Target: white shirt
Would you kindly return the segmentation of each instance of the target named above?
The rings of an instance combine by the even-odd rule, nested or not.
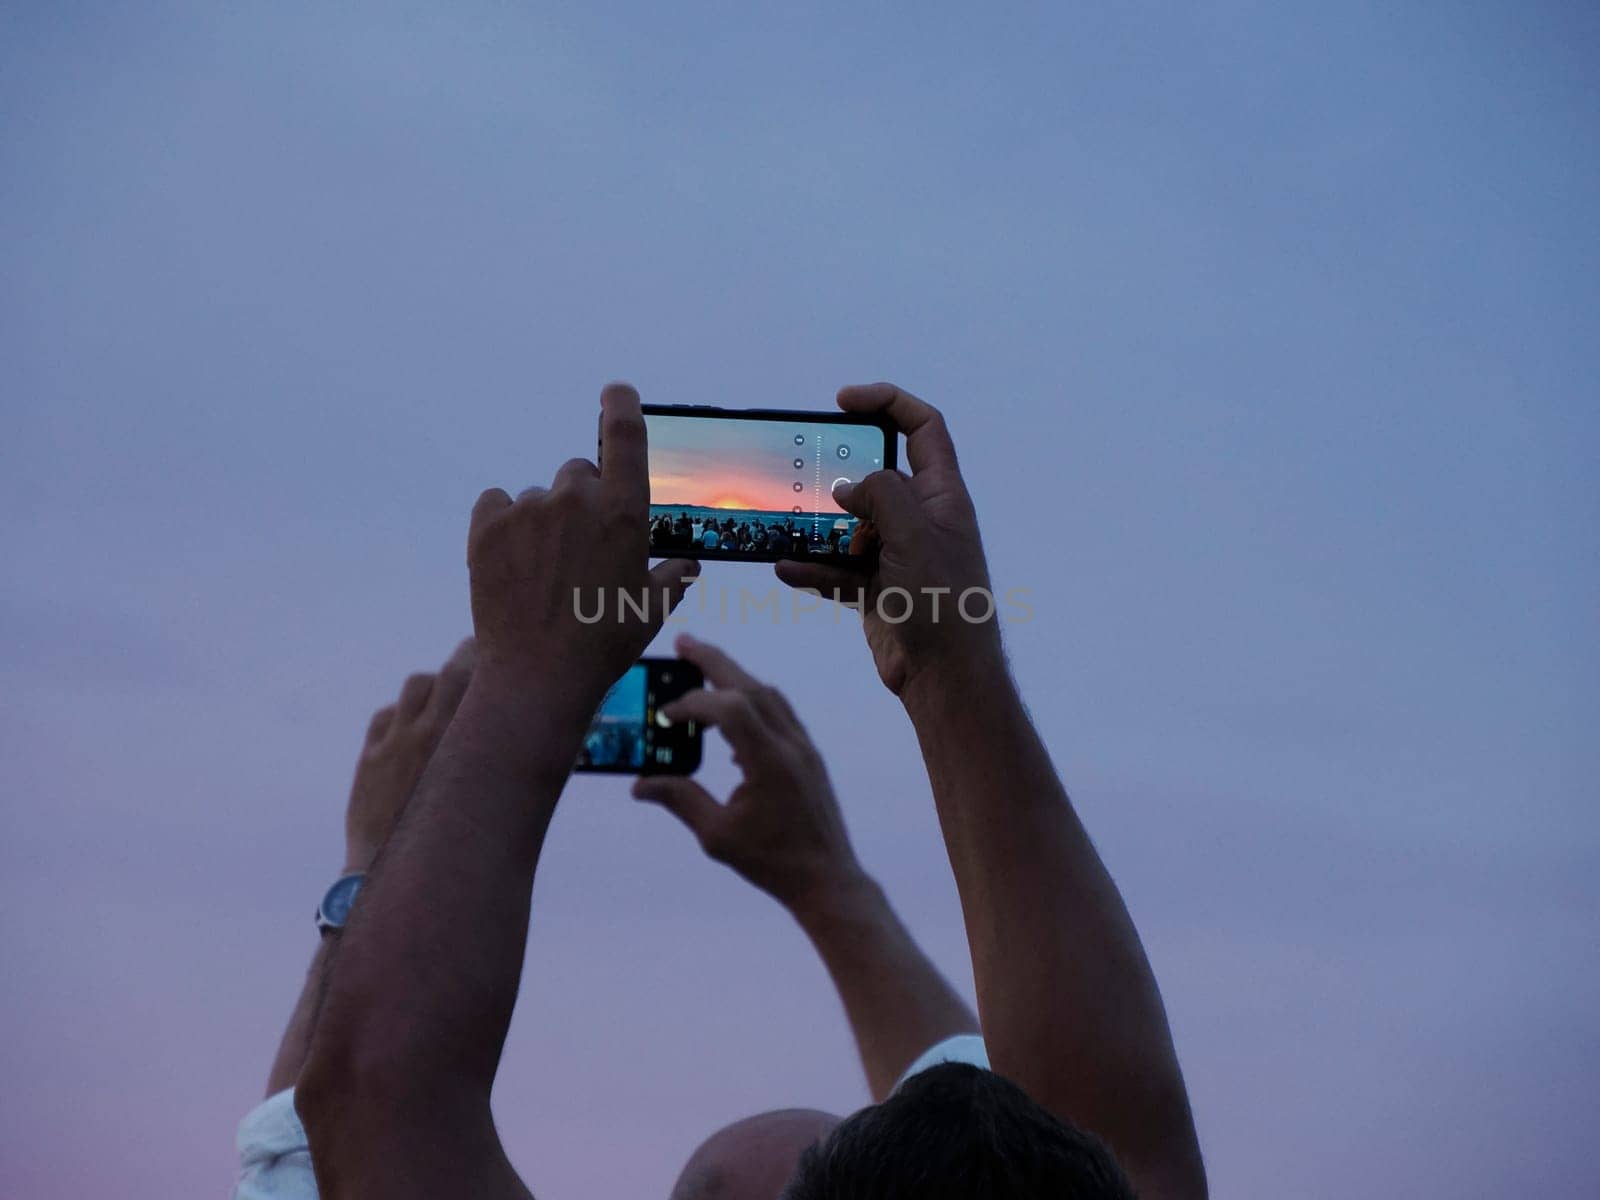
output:
[[[293,1089],[288,1089],[271,1096],[249,1113],[239,1124],[236,1141],[240,1157],[240,1175],[233,1193],[234,1200],[317,1200],[318,1193],[305,1131],[293,1106]]]

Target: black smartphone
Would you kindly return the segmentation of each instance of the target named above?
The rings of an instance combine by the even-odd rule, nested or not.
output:
[[[896,467],[897,430],[885,417],[874,415],[646,404],[642,407],[647,428],[650,484],[650,550],[651,556],[765,562],[796,558],[848,561],[859,521],[835,504],[831,491],[839,481],[858,482],[873,471]]]
[[[581,772],[624,774],[691,774],[700,766],[703,731],[696,721],[667,724],[659,709],[685,693],[702,686],[702,673],[694,664],[678,659],[642,658],[620,678],[603,700],[586,735],[574,770]]]

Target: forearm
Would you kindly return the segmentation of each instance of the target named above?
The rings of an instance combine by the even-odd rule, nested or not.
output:
[[[995,655],[917,679],[904,697],[922,746],[966,920],[984,1033],[993,1065],[1053,1110],[1105,1137],[1133,1168],[1139,1161],[1198,1160],[1186,1096],[1156,982],[1130,916],[1075,812],[1000,657]]]
[[[284,1033],[269,1073],[266,1091],[268,1097],[295,1086],[308,1054],[324,984],[324,975],[329,956],[329,942],[325,937],[319,944],[310,964],[303,987]]]
[[[481,685],[475,679],[376,864],[342,936],[306,1071],[322,1085],[369,1087],[394,1104],[411,1095],[428,1105],[444,1095],[486,1106],[516,997],[522,964],[534,872],[545,832],[587,719],[581,705],[563,704],[560,695],[519,695]]]
[[[885,1100],[906,1068],[926,1049],[949,1036],[978,1030],[976,1018],[918,947],[889,904],[881,888],[863,873],[796,904],[792,910],[822,959],[838,991],[852,1028],[874,1101]]]

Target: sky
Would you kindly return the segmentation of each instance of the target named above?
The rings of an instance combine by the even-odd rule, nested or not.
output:
[[[884,433],[875,425],[779,420],[739,420],[723,418],[685,418],[651,413],[648,417],[651,505],[683,505],[776,512],[788,515],[791,510],[845,515],[831,495],[838,482],[856,482],[883,465]]]
[[[340,866],[342,806],[367,718],[469,630],[463,542],[478,492],[541,482],[592,446],[601,384],[625,377],[650,401],[826,409],[839,385],[889,378],[945,408],[978,509],[997,590],[1027,588],[1036,615],[1005,630],[1026,700],[1142,932],[1165,997],[1217,1196],[1600,1194],[1592,1121],[1600,1052],[1597,465],[1600,283],[1600,13],[1579,3],[959,5],[167,5],[9,3],[0,14],[0,1069],[0,1194],[19,1197],[224,1195],[234,1182],[236,1122],[255,1101],[316,941],[311,913]],[[541,1197],[661,1195],[704,1135],[741,1115],[792,1104],[847,1112],[868,1098],[839,1004],[797,928],[614,777],[573,780],[544,847],[522,991],[494,1101],[511,1157]],[[912,735],[851,624],[828,612],[728,617],[691,608],[688,626],[785,690],[825,754],[859,852],[939,967],[972,995],[960,914]],[[771,587],[770,567],[711,563],[699,588]],[[715,737],[701,779],[721,795],[734,776]]]

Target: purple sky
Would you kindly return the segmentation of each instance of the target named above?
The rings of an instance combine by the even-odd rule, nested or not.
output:
[[[826,408],[839,384],[891,377],[946,407],[980,509],[997,586],[1031,588],[1037,616],[1009,636],[1027,698],[1146,937],[1170,1010],[1217,1196],[1600,1194],[1591,1118],[1600,1047],[1596,488],[1600,169],[1591,5],[1257,5],[905,10],[655,6],[535,15],[472,2],[402,19],[387,5],[166,6],[10,5],[0,23],[0,1064],[0,1196],[221,1196],[232,1185],[234,1124],[255,1099],[315,940],[310,913],[339,864],[341,809],[367,715],[467,631],[463,529],[481,487],[523,487],[593,447],[599,385],[625,376],[652,401]],[[524,985],[496,1103],[513,1157],[542,1197],[661,1195],[695,1142],[726,1120],[779,1104],[851,1109],[867,1095],[836,1000],[796,929],[615,778],[575,781],[546,844]],[[713,606],[691,625],[785,688],[826,752],[859,847],[935,959],[971,994],[958,910],[912,738],[847,623],[721,624]],[[721,564],[700,587],[769,586],[767,567]],[[727,751],[714,742],[705,781],[727,787]]]

